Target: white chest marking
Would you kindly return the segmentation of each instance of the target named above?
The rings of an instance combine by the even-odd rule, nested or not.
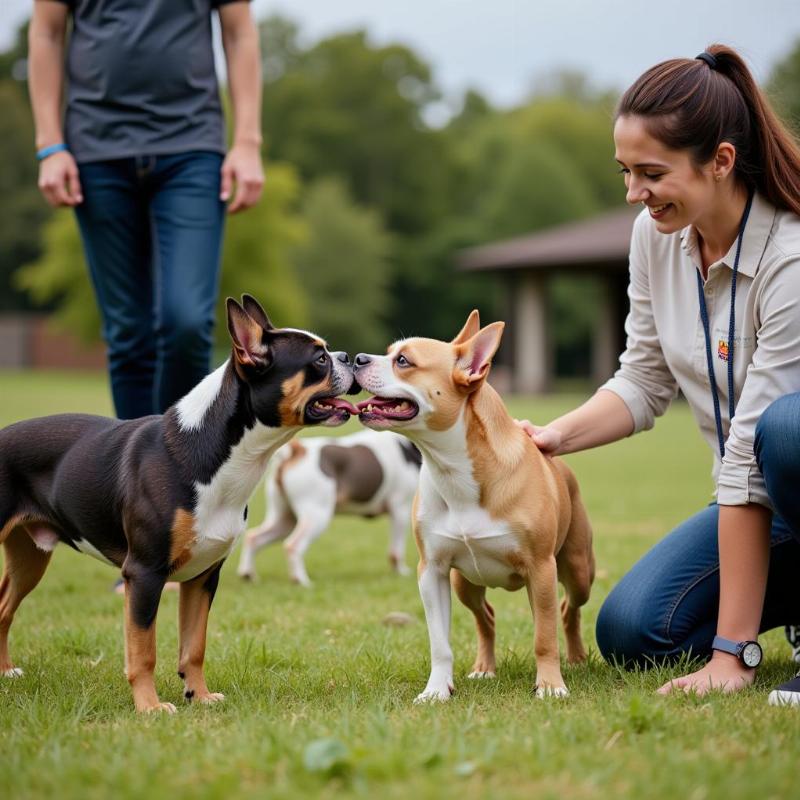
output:
[[[179,401],[176,407],[178,419],[181,428],[185,430],[199,430],[205,415],[218,395],[221,387],[228,360],[216,370],[207,376],[183,398]]]
[[[253,491],[263,475],[269,460],[275,450],[296,434],[297,428],[270,428],[257,423],[252,429],[247,430],[241,440],[232,450],[228,459],[217,472],[208,484],[195,484],[196,501],[194,517],[195,523],[195,541],[191,548],[192,554],[191,559],[171,577],[175,580],[187,580],[199,574],[212,565],[228,555],[245,529],[244,510]]]
[[[456,567],[472,583],[492,587],[519,588],[519,579],[508,557],[519,549],[518,541],[507,522],[495,519],[480,505],[480,489],[472,473],[472,463],[467,452],[464,425],[460,420],[448,433],[448,440],[444,447],[442,434],[438,434],[435,453],[421,441],[419,445],[424,457],[420,478],[417,514],[420,533],[424,543],[426,560],[437,563],[442,568]]]

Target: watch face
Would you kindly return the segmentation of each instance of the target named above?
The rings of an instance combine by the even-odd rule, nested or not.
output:
[[[742,660],[746,666],[752,668],[756,667],[760,664],[762,657],[761,647],[756,642],[751,642],[745,646],[742,652]]]

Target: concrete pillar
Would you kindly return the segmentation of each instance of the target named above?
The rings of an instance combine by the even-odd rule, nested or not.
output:
[[[547,321],[546,294],[546,276],[533,272],[521,274],[516,287],[516,295],[514,299],[514,391],[522,393],[541,393],[546,391],[551,384],[553,356]]]
[[[611,275],[602,275],[597,278],[596,316],[591,349],[591,377],[595,385],[602,384],[613,375],[618,365],[619,347],[619,300],[615,282]]]

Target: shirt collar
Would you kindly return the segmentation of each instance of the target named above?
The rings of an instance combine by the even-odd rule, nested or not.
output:
[[[754,277],[757,271],[769,238],[777,209],[757,192],[754,196],[749,217],[744,231],[738,271],[750,277]],[[699,265],[700,259],[696,229],[691,224],[680,231],[681,248]],[[738,238],[721,261],[732,270],[734,264]]]

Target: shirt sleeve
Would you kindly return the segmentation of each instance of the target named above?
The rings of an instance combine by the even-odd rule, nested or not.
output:
[[[644,213],[636,219],[633,230],[629,260],[630,279],[628,289],[630,309],[625,322],[626,348],[620,357],[620,366],[615,375],[600,388],[614,392],[621,398],[628,408],[634,420],[634,433],[652,428],[656,417],[663,414],[677,393],[677,383],[666,362],[661,346],[652,308],[649,278],[650,269],[646,226],[649,222]]]
[[[754,441],[756,424],[764,410],[779,397],[800,390],[800,255],[793,255],[777,265],[759,290],[755,300],[756,318],[756,345],[725,446],[725,452],[718,480],[718,503],[725,505],[738,505],[757,503],[772,508],[754,453]]]

